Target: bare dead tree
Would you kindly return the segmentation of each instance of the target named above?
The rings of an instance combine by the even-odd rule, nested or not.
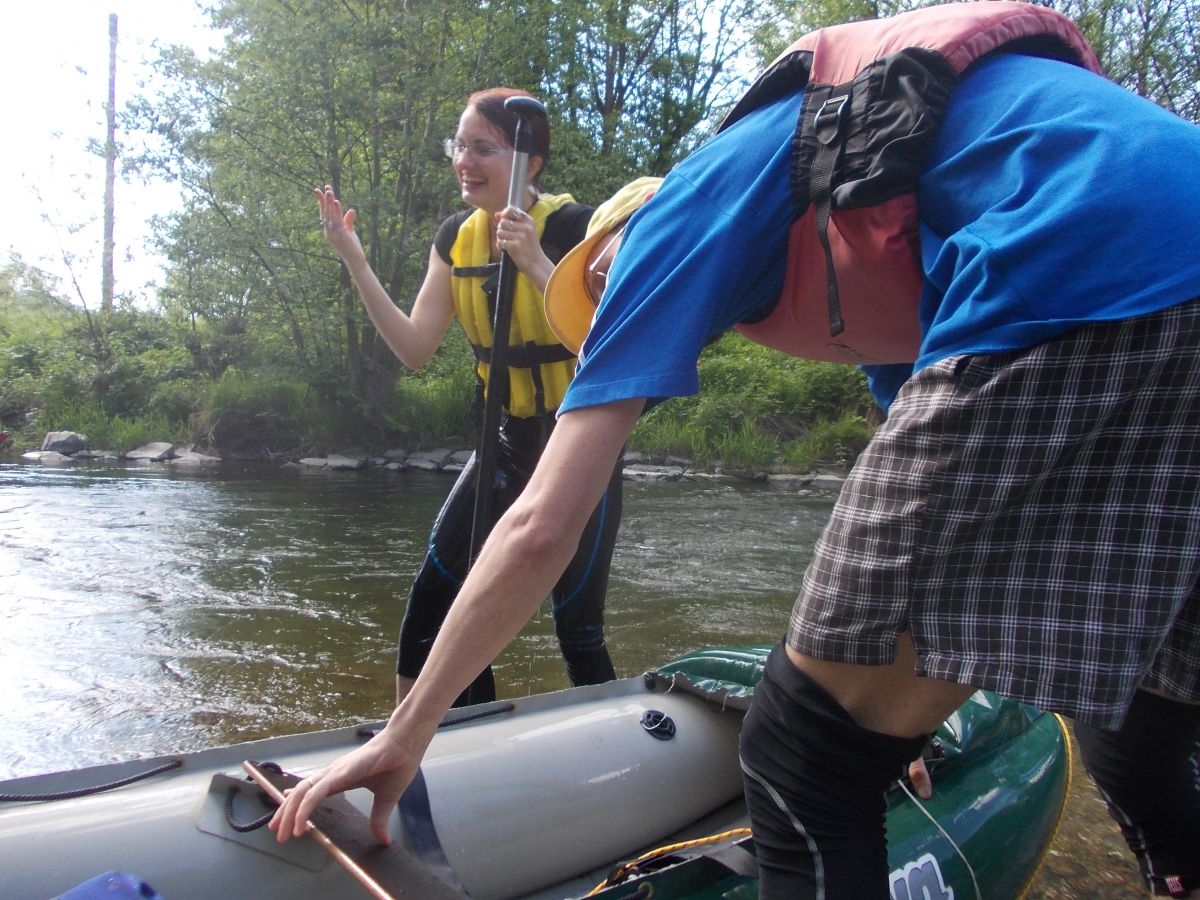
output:
[[[114,221],[115,217],[116,109],[115,99],[116,55],[118,28],[118,18],[116,14],[109,14],[109,74],[106,110],[107,118],[107,129],[105,150],[106,172],[104,210],[104,227],[102,273],[102,290],[101,311],[107,313],[113,310],[114,288]]]

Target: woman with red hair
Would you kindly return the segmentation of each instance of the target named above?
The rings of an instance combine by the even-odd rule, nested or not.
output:
[[[529,94],[509,88],[493,88],[470,95],[454,136],[443,142],[467,209],[445,219],[434,237],[425,278],[409,314],[392,302],[370,266],[354,229],[356,212],[344,209],[329,185],[316,191],[324,235],[340,255],[377,330],[406,367],[417,369],[433,357],[453,319],[458,318],[476,354],[479,400],[485,395],[492,343],[492,321],[501,251],[508,253],[517,267],[509,341],[508,372],[494,482],[493,516],[498,519],[523,490],[555,425],[555,413],[575,372],[576,354],[563,347],[546,322],[542,294],[556,262],[583,238],[593,210],[565,194],[546,194],[537,187],[549,156],[549,128],[544,119],[533,119],[523,205],[508,206],[516,116],[504,107],[507,98]],[[621,471],[618,463],[579,543],[579,550],[550,595],[556,631],[572,684],[597,684],[616,677],[603,636],[603,612],[610,562],[621,514]],[[468,569],[477,474],[474,456],[456,482],[435,521],[423,564],[413,583],[400,633],[397,669],[397,703],[403,698],[422,668]],[[487,667],[459,697],[456,706],[496,699],[491,667]]]

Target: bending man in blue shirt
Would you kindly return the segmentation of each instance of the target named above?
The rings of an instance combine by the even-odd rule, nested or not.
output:
[[[1199,884],[1200,796],[1186,764],[1200,734],[1200,508],[1200,261],[1192,233],[1200,196],[1200,130],[1076,65],[1002,52],[977,61],[959,80],[921,166],[918,186],[920,258],[919,345],[910,363],[867,366],[871,387],[889,416],[853,469],[803,582],[785,637],[772,653],[743,731],[742,760],[765,897],[887,897],[883,793],[943,720],[979,687],[1072,716],[1089,735],[1111,805],[1123,811],[1148,789],[1171,810],[1167,826],[1152,808],[1142,861],[1152,890],[1165,893]],[[794,139],[806,91],[796,89],[763,104],[704,145],[653,190],[640,181],[597,210],[588,239],[562,261],[546,291],[548,317],[568,346],[583,339],[581,366],[560,410],[559,424],[526,491],[495,529],[450,614],[421,677],[380,735],[296,789],[272,822],[282,840],[296,832],[323,796],[363,784],[377,793],[373,827],[385,842],[387,815],[414,774],[444,712],[468,681],[514,637],[562,571],[639,415],[654,401],[697,392],[696,360],[711,335],[769,313],[788,277],[789,228],[798,217],[791,186]],[[1158,768],[1132,789],[1126,776],[1146,728],[1166,715],[1175,726]],[[605,286],[602,257],[613,209],[633,208]],[[604,296],[592,316],[587,285]]]

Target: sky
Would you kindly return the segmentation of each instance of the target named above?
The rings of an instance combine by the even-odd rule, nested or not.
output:
[[[0,264],[6,264],[11,254],[60,278],[59,292],[77,304],[81,302],[62,259],[70,255],[83,300],[90,309],[100,306],[105,161],[87,150],[89,138],[103,144],[106,132],[105,105],[108,90],[109,14],[118,16],[116,107],[121,111],[140,81],[154,77],[148,62],[157,56],[157,45],[186,44],[203,53],[221,41],[193,0],[0,0],[0,31],[7,37],[0,58],[0,107],[5,127],[0,143],[0,170],[6,179],[7,212],[0,216]],[[119,167],[115,192],[115,285],[118,296],[129,293],[144,302],[163,280],[162,261],[145,248],[150,216],[178,209],[180,201],[178,186],[123,181]]]

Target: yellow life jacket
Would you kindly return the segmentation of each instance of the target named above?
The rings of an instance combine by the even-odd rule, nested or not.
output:
[[[503,405],[510,415],[523,418],[550,413],[557,409],[575,372],[577,358],[561,345],[545,319],[542,293],[519,271],[514,290],[508,364],[508,393]],[[487,385],[493,339],[492,328],[495,293],[500,265],[490,262],[490,213],[477,209],[461,225],[450,251],[452,270],[451,284],[456,314],[477,357],[476,373],[483,385]],[[528,212],[534,220],[539,241],[543,236],[546,217],[574,199],[568,194],[540,196]]]

